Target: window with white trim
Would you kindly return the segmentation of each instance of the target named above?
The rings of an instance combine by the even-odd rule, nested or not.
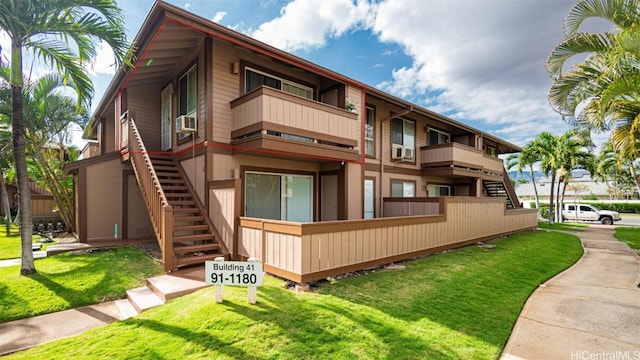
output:
[[[245,70],[245,94],[263,85],[277,89],[291,94],[310,99],[313,99],[313,89],[309,87],[257,70],[252,68],[246,67]]]
[[[178,85],[178,116],[184,115],[197,118],[197,102],[198,98],[197,75],[197,65],[195,65],[179,78]],[[177,134],[179,140],[188,137],[190,134],[182,133]]]
[[[406,149],[410,149],[411,156],[406,157],[407,160],[415,160],[415,122],[408,120],[400,118],[393,118],[391,124],[391,128],[392,148],[402,147]]]
[[[313,176],[246,171],[245,176],[245,216],[250,217],[301,222],[313,222]]]
[[[447,185],[428,185],[427,188],[428,197],[432,197],[449,196],[451,195],[451,187]]]
[[[391,181],[391,197],[415,197],[416,191],[416,183],[408,181]]]
[[[369,156],[375,156],[375,113],[374,109],[370,107],[366,107],[366,112],[365,135],[365,154]]]
[[[375,217],[374,203],[375,203],[374,197],[375,193],[375,184],[373,179],[364,179],[364,219],[371,219]]]
[[[429,136],[429,145],[432,145],[445,144],[450,142],[451,135],[449,133],[432,128],[428,128]]]

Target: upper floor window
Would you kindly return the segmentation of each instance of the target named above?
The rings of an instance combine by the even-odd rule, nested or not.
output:
[[[198,97],[197,84],[197,65],[195,65],[179,78],[178,85],[178,115],[185,115],[197,118],[197,101]],[[189,136],[188,134],[178,133],[178,140]]]
[[[498,155],[498,153],[496,147],[491,146],[487,146],[485,152],[490,156],[497,157]]]
[[[410,150],[403,152],[406,154],[410,154],[410,156],[406,155],[405,154],[405,158],[409,160],[413,160],[415,156],[415,123],[412,121],[399,118],[393,118],[391,125],[392,129],[391,133],[392,139],[392,143],[394,148],[402,147]]]
[[[270,87],[295,95],[311,99],[313,99],[313,89],[303,85],[275,76],[247,67],[245,70],[245,92],[247,93],[263,85]]]
[[[391,181],[391,197],[415,197],[416,191],[416,183],[411,181]]]
[[[450,142],[450,134],[436,129],[430,128],[429,129],[429,145],[432,145],[445,144]]]
[[[365,136],[365,154],[369,156],[375,156],[375,127],[374,123],[375,117],[375,113],[374,109],[370,107],[366,107],[366,113]]]

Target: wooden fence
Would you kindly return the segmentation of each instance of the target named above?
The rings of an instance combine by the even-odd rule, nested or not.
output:
[[[240,217],[238,241],[239,255],[261,259],[264,264],[265,271],[299,283],[304,283],[336,275],[368,268],[466,245],[515,233],[532,230],[537,227],[536,210],[526,209],[506,210],[504,199],[467,197],[439,197],[441,214],[430,215],[307,223],[300,223]]]

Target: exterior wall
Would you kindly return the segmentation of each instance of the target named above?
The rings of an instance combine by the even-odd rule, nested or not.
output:
[[[33,197],[31,202],[32,206],[32,216],[45,216],[49,217],[53,216],[57,216],[53,211],[54,208],[56,208],[56,204],[53,198],[49,197],[43,198],[37,197]]]
[[[127,190],[127,194],[126,198],[127,204],[127,224],[126,228],[127,232],[127,238],[131,239],[136,238],[154,238],[155,236],[145,203],[138,185],[134,174],[130,174],[126,176],[128,181]]]
[[[228,249],[236,256],[233,245],[235,230],[235,220],[240,210],[236,206],[240,193],[240,179],[232,179],[234,180],[213,182],[209,186],[209,215],[213,223]]]
[[[522,209],[505,211],[503,199],[450,198],[440,198],[443,214],[435,215],[382,219],[341,221],[318,223],[301,224],[245,218],[241,219],[239,238],[241,255],[248,257],[255,257],[264,262],[266,271],[301,283],[427,254],[484,240],[494,239],[507,234],[536,229],[537,223],[536,210]]]
[[[94,165],[88,166],[86,170],[86,194],[78,194],[86,198],[86,214],[78,214],[85,218],[86,239],[80,239],[89,242],[110,239],[114,239],[114,224],[118,224],[121,229],[122,223],[122,193],[123,189],[122,176],[122,167],[120,158],[99,163]],[[122,233],[120,230],[118,234],[118,239],[122,239]]]
[[[145,86],[143,87],[132,87],[128,88],[127,95],[128,109],[132,115],[140,132],[146,148],[150,151],[156,151],[160,149],[160,143],[161,137],[160,130],[161,90],[154,86]]]

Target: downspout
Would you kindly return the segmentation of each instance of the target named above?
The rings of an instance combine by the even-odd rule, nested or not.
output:
[[[379,172],[380,194],[380,206],[379,211],[380,217],[384,217],[383,204],[382,188],[383,180],[384,169],[383,152],[383,141],[384,137],[383,134],[384,128],[383,123],[392,119],[398,117],[411,113],[414,109],[412,104],[409,109],[399,114],[396,114],[380,121],[381,126],[380,133],[380,167]]]

